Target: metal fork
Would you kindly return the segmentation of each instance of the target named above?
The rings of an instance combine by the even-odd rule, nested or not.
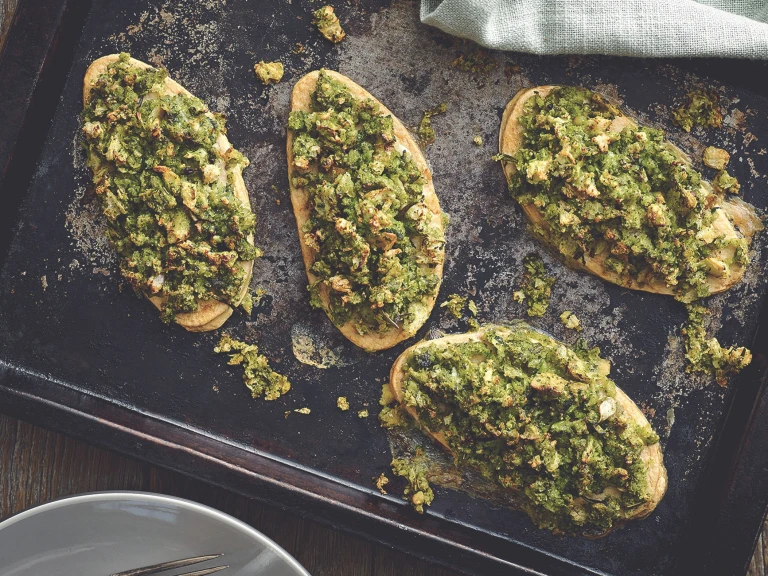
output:
[[[164,571],[194,565],[221,557],[223,554],[214,554],[189,558],[162,563],[113,574],[110,576],[145,576],[154,575]],[[190,572],[186,572],[176,576],[204,576],[212,574],[228,568],[228,564],[215,567],[203,569]]]

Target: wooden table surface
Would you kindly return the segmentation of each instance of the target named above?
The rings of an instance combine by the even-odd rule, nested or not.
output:
[[[339,532],[222,489],[108,451],[102,450],[53,432],[0,415],[0,520],[33,506],[64,496],[103,490],[136,490],[156,492],[182,497],[216,508],[248,523],[277,542],[302,563],[313,576],[459,576],[456,572],[430,565],[415,558],[367,541]],[[768,523],[766,522],[746,576],[768,576]],[[0,52],[5,38],[19,0],[0,0]]]

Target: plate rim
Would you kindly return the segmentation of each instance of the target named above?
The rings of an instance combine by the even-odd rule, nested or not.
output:
[[[285,561],[302,576],[311,576],[309,572],[289,553],[272,539],[250,525],[224,512],[212,507],[184,498],[151,492],[118,490],[120,491],[106,491],[90,492],[61,497],[30,507],[7,518],[0,523],[0,533],[5,529],[19,522],[45,513],[49,511],[77,504],[110,501],[148,501],[175,505],[204,515],[215,520],[229,525],[257,541],[278,554]]]

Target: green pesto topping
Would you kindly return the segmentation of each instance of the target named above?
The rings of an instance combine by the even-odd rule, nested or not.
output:
[[[688,321],[682,330],[684,337],[687,364],[686,371],[691,372],[701,372],[713,374],[718,384],[725,386],[730,375],[738,373],[751,363],[752,357],[751,351],[744,347],[723,348],[716,338],[707,338],[704,321],[709,312],[705,307],[697,304],[690,304],[686,306],[688,313]]]
[[[260,354],[257,346],[234,339],[224,333],[214,351],[218,353],[227,353],[231,356],[228,365],[242,365],[244,371],[243,376],[244,383],[250,390],[253,398],[264,396],[265,400],[275,400],[290,390],[291,385],[286,377],[272,370],[266,357]]]
[[[420,514],[424,514],[424,506],[430,505],[434,499],[434,494],[426,475],[428,468],[428,464],[422,455],[417,454],[416,458],[410,459],[393,459],[391,463],[392,470],[395,475],[403,477],[407,482],[403,494],[405,499],[411,502],[414,509]]]
[[[302,231],[304,242],[315,255],[310,271],[316,279],[309,286],[312,306],[322,307],[321,295],[327,295],[329,316],[338,327],[351,320],[360,335],[371,332],[382,333],[395,328],[411,333],[423,322],[427,303],[435,294],[440,280],[435,268],[443,262],[445,239],[438,219],[425,202],[424,177],[409,152],[396,142],[392,116],[383,114],[375,100],[354,98],[344,85],[321,70],[312,99],[312,112],[292,111],[287,125],[293,133],[293,164],[297,170],[291,184],[306,191],[310,205],[309,221]]]
[[[713,186],[716,191],[724,193],[738,194],[740,190],[740,185],[737,179],[729,174],[726,170],[721,170],[715,177],[713,181]]]
[[[264,62],[263,60],[254,65],[254,71],[258,79],[265,85],[279,83],[284,74],[284,65],[280,62]]]
[[[452,316],[453,316],[457,319],[461,318],[463,314],[463,310],[467,303],[467,298],[456,294],[452,294],[448,296],[447,300],[440,305],[441,308],[446,308]]]
[[[422,148],[425,149],[435,141],[435,132],[432,126],[431,118],[436,115],[445,113],[447,109],[447,105],[443,102],[431,109],[424,111],[423,115],[418,128],[417,133],[419,137],[419,141]]]
[[[337,407],[342,411],[348,411],[350,407],[349,404],[347,397],[341,396],[337,398]]]
[[[711,168],[719,170],[724,170],[730,159],[730,154],[726,151],[717,147],[709,146],[704,150],[703,157],[703,161],[705,165]]]
[[[688,301],[709,295],[707,259],[718,250],[730,245],[735,248],[732,264],[746,265],[748,245],[746,239],[719,235],[711,227],[718,211],[718,198],[702,180],[700,175],[665,140],[661,130],[628,124],[621,119],[612,130],[619,111],[597,95],[585,89],[567,87],[554,90],[544,98],[535,95],[526,102],[520,121],[524,129],[522,147],[512,156],[501,157],[517,169],[511,178],[510,191],[521,204],[535,206],[545,221],[533,229],[554,244],[563,255],[580,261],[584,256],[601,258],[605,268],[622,278],[643,284],[654,280],[665,283],[679,299]]]
[[[340,20],[335,13],[332,6],[326,5],[317,10],[313,14],[313,18],[312,22],[326,39],[334,43],[339,43],[345,38],[346,34],[340,24]]]
[[[600,358],[598,349],[570,348],[523,325],[510,328],[492,327],[481,333],[481,340],[448,345],[436,343],[416,348],[406,361],[402,384],[404,405],[416,410],[422,426],[433,433],[442,433],[458,465],[469,465],[502,487],[517,492],[522,499],[522,507],[538,526],[563,534],[606,532],[616,523],[633,516],[633,511],[651,499],[646,467],[639,455],[646,448],[659,440],[648,424],[635,423],[616,400],[616,386],[607,376],[607,362]]]
[[[468,52],[462,52],[452,63],[453,67],[463,71],[475,74],[487,75],[498,67],[496,60],[485,50],[479,47],[476,47]]]
[[[551,294],[551,288],[555,281],[555,278],[547,276],[543,261],[537,254],[533,253],[525,257],[523,262],[525,271],[522,278],[521,289],[513,293],[513,298],[516,302],[521,303],[526,302],[527,306],[527,315],[530,317],[540,316],[544,315],[549,305]]]
[[[705,90],[697,89],[686,94],[683,104],[672,113],[673,123],[688,133],[695,126],[711,127],[718,128],[722,125],[723,117],[719,105],[719,96],[712,90]]]
[[[240,305],[242,287],[248,276],[239,263],[257,258],[262,253],[246,239],[254,232],[255,216],[235,195],[234,184],[235,173],[248,165],[248,160],[227,143],[223,116],[210,114],[202,100],[181,94],[160,96],[167,73],[159,69],[141,69],[130,64],[128,54],[122,54],[97,80],[83,114],[83,131],[96,193],[107,221],[107,234],[118,255],[121,274],[139,295],[167,297],[160,317],[170,322],[177,313],[196,311],[199,300],[218,300],[234,306]]]
[[[581,323],[579,318],[571,311],[564,311],[559,317],[561,321],[566,328],[581,331],[582,329]]]

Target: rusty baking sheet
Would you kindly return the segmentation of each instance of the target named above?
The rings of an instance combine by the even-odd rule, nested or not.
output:
[[[755,365],[724,389],[707,378],[685,374],[680,331],[686,311],[671,298],[628,291],[564,267],[531,238],[523,215],[508,194],[500,168],[492,160],[503,106],[522,87],[550,83],[582,85],[607,94],[648,123],[668,129],[672,139],[696,158],[709,143],[732,151],[732,165],[747,201],[765,210],[768,167],[768,102],[757,78],[767,70],[763,64],[584,57],[542,57],[491,52],[494,68],[480,75],[459,70],[451,63],[473,47],[419,24],[417,3],[380,1],[335,3],[349,37],[337,46],[324,41],[310,24],[313,3],[245,0],[109,1],[69,8],[58,43],[52,41],[41,75],[49,93],[32,101],[24,122],[51,116],[51,125],[38,127],[40,142],[21,143],[6,172],[2,195],[22,208],[7,213],[9,237],[0,282],[0,409],[269,501],[469,572],[486,574],[502,568],[557,574],[674,575],[697,564],[732,568],[746,561],[768,498],[767,482],[759,477],[766,427],[747,416],[762,413],[762,346],[757,342]],[[393,489],[385,497],[371,480],[387,470],[391,455],[387,435],[377,424],[378,398],[392,362],[407,344],[370,356],[343,339],[322,312],[311,310],[287,184],[284,138],[291,84],[306,72],[323,66],[339,70],[372,92],[409,126],[417,126],[423,111],[445,101],[448,112],[433,119],[438,139],[427,151],[441,205],[451,217],[442,299],[454,292],[474,298],[483,322],[501,322],[523,317],[523,307],[511,300],[525,254],[539,252],[556,281],[549,313],[531,323],[569,343],[578,336],[565,331],[557,316],[564,310],[576,311],[585,327],[580,335],[612,361],[614,378],[644,410],[662,437],[671,488],[652,516],[595,541],[557,537],[535,528],[524,514],[500,508],[456,490],[437,487],[435,503],[422,518],[409,509]],[[272,403],[251,399],[237,372],[212,352],[217,334],[192,334],[161,324],[153,307],[121,287],[78,142],[82,74],[93,58],[122,50],[170,71],[171,76],[228,118],[229,139],[252,160],[244,176],[258,220],[256,242],[267,254],[256,262],[252,284],[269,294],[250,318],[234,315],[225,331],[255,342],[293,383],[292,392]],[[766,286],[765,234],[758,237],[746,279],[728,293],[711,298],[712,326],[723,343],[750,344],[757,330]],[[728,111],[723,129],[682,134],[669,125],[669,110],[692,86],[714,86]],[[287,71],[282,83],[265,88],[256,82],[251,66],[260,59],[284,61]],[[467,329],[437,306],[420,335]],[[726,553],[711,558],[698,550],[717,534]],[[24,38],[16,37],[0,68],[7,75]],[[352,410],[338,411],[336,397],[347,396]],[[289,412],[302,406],[312,409],[309,415]],[[751,490],[753,507],[742,505]],[[368,407],[371,417],[357,418]]]

